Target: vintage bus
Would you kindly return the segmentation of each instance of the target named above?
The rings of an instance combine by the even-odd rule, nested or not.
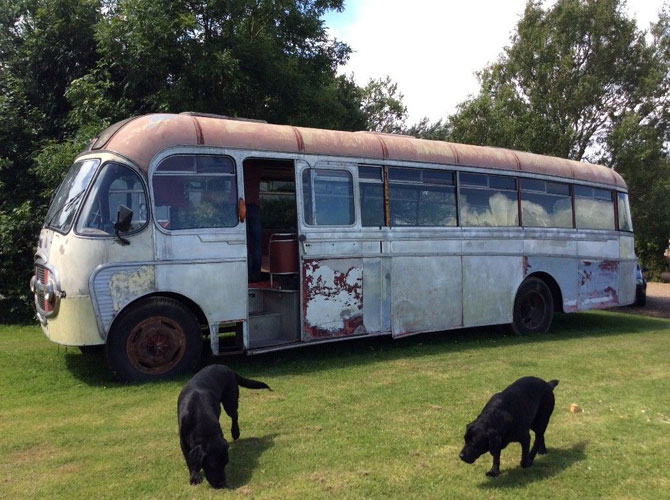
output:
[[[390,335],[394,337],[482,325],[510,324],[517,334],[543,333],[549,329],[554,312],[574,312],[629,304],[634,301],[636,260],[626,184],[614,170],[601,166],[510,150],[416,139],[409,136],[310,129],[193,113],[145,115],[110,126],[80,154],[54,194],[38,243],[31,286],[42,331],[54,342],[87,350],[104,344],[108,363],[119,379],[134,380],[165,377],[193,369],[209,342],[213,354],[256,353],[364,336]]]

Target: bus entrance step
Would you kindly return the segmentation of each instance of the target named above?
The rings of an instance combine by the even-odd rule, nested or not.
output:
[[[282,321],[281,314],[277,313],[258,313],[249,315],[249,347],[257,347],[265,345],[273,341],[280,339],[282,335]]]

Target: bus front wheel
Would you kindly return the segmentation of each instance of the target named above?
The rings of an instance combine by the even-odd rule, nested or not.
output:
[[[517,335],[540,334],[545,333],[549,330],[553,317],[553,298],[550,290],[543,280],[535,278],[528,278],[519,288],[515,297],[513,314],[512,331]]]
[[[142,381],[166,378],[193,371],[200,359],[203,343],[200,328],[194,315],[178,301],[163,297],[153,297],[133,306],[116,321],[108,337],[105,350],[107,361],[115,377],[123,381]]]

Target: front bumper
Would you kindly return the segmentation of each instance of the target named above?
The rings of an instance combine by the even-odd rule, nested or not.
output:
[[[42,329],[47,338],[56,343],[69,346],[79,346],[104,344],[104,339],[100,336],[90,296],[70,296],[65,300],[61,301],[57,316],[45,317],[38,315]]]

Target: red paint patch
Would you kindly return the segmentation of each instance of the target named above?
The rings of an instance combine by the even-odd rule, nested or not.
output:
[[[617,261],[608,260],[606,261],[602,261],[599,266],[599,267],[601,271],[610,272],[618,272],[619,268],[619,262]]]

